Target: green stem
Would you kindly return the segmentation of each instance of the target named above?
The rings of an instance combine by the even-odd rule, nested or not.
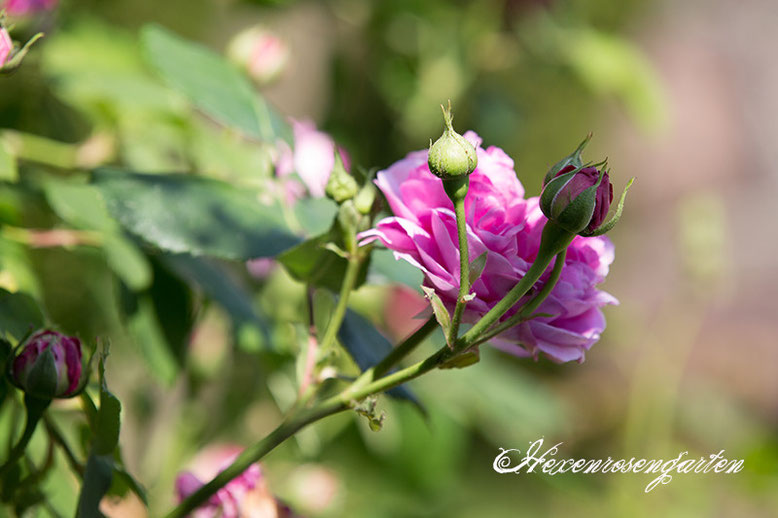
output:
[[[470,329],[456,342],[455,351],[461,351],[477,343],[482,335],[506,313],[531,289],[546,269],[554,256],[566,249],[576,235],[562,229],[551,221],[547,221],[544,227],[538,253],[535,260],[526,273],[514,287],[489,311]]]
[[[23,455],[40,419],[51,402],[51,400],[41,399],[25,394],[24,400],[27,413],[25,428],[22,435],[17,443],[12,449],[7,460],[0,468],[0,477],[13,467]]]
[[[44,425],[46,428],[52,442],[60,446],[73,472],[83,479],[84,472],[85,468],[83,464],[79,462],[73,450],[70,446],[59,428],[49,416],[44,416]]]
[[[344,391],[322,402],[316,407],[291,416],[261,441],[243,451],[232,464],[182,502],[165,517],[168,518],[182,518],[204,503],[222,487],[245,471],[250,465],[258,461],[277,446],[307,425],[326,417],[351,408],[352,404],[370,395],[391,389],[434,369],[452,354],[449,347],[445,346],[429,357],[413,365],[367,384],[359,386],[362,377]]]
[[[458,197],[453,200],[455,210],[457,226],[458,242],[460,261],[460,282],[458,295],[447,339],[448,344],[453,345],[458,335],[460,324],[466,304],[465,298],[469,293],[470,289],[469,282],[469,250],[467,237],[465,207],[465,202],[464,197]]]
[[[374,377],[378,378],[387,372],[400,361],[417,347],[428,335],[438,327],[435,317],[433,316],[428,319],[422,326],[402,342],[392,349],[392,351],[372,369]]]
[[[566,254],[566,249],[556,255],[555,264],[549,277],[540,292],[530,300],[515,314],[486,332],[477,340],[476,344],[483,343],[522,322],[529,319],[534,311],[549,295],[558,281],[564,265]]]
[[[347,267],[335,309],[325,331],[325,333],[320,343],[320,347],[322,351],[326,351],[333,343],[341,326],[347,310],[348,301],[350,294],[354,289],[362,262],[361,255],[350,254]]]

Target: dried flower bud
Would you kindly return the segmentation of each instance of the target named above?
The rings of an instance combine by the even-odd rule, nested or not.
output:
[[[453,117],[449,101],[448,110],[442,106],[445,124],[446,126],[442,135],[429,149],[428,160],[428,165],[431,172],[442,179],[447,180],[464,177],[470,174],[477,168],[477,154],[474,146],[462,136],[455,132],[452,125]]]
[[[77,338],[66,336],[54,331],[45,330],[37,333],[29,338],[19,354],[12,362],[11,375],[13,382],[21,389],[33,396],[46,399],[72,397],[84,386],[85,377],[82,366],[82,358],[81,343]]]
[[[607,172],[600,171],[595,167],[577,168],[572,165],[568,165],[558,172],[545,186],[541,195],[540,204],[541,209],[548,219],[555,221],[562,228],[572,233],[593,232],[601,226],[608,212],[613,196],[613,191]]]

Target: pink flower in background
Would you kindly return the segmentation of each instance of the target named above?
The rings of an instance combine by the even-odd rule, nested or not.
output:
[[[9,34],[5,28],[0,27],[0,68],[4,65],[8,59],[13,48],[13,44]]]
[[[285,67],[289,56],[289,50],[284,41],[271,32],[260,27],[253,27],[238,34],[229,45],[228,53],[230,58],[246,70],[250,77],[260,84],[266,84],[279,76]]]
[[[191,515],[196,518],[294,518],[288,507],[277,501],[268,489],[259,464],[253,464],[240,475],[219,490],[202,506]],[[207,448],[196,457],[189,470],[180,472],[175,483],[177,496],[180,502],[193,493],[232,463],[243,450],[239,446],[227,445],[220,445]]]
[[[57,4],[59,0],[6,0],[4,3],[0,2],[0,9],[5,8],[8,14],[14,16],[23,16],[31,13],[53,9]]]
[[[545,218],[540,210],[537,197],[525,200],[523,187],[516,177],[512,160],[498,147],[481,148],[481,139],[472,131],[463,135],[477,148],[478,166],[470,177],[470,186],[465,202],[468,238],[471,261],[484,252],[488,253],[485,269],[472,288],[476,296],[466,307],[464,322],[474,323],[500,300],[526,272],[537,254]],[[395,216],[380,220],[374,228],[361,234],[362,244],[378,240],[394,252],[396,258],[405,260],[422,270],[425,276],[424,284],[434,289],[451,311],[455,303],[459,282],[459,257],[455,216],[452,203],[444,192],[441,181],[429,172],[426,151],[417,151],[377,174],[376,183],[386,197]],[[603,281],[614,258],[613,246],[607,237],[582,238],[577,236],[569,248],[560,281],[536,311],[553,316],[532,319],[508,330],[490,341],[493,345],[519,356],[536,356],[541,352],[556,362],[583,361],[585,352],[597,341],[605,327],[605,320],[600,307],[618,303],[614,297],[596,288],[597,284]],[[550,269],[539,280],[540,285],[548,278]],[[504,319],[515,313],[515,309],[508,312]]]
[[[294,135],[294,151],[284,142],[280,142],[278,146],[278,156],[276,160],[276,175],[280,178],[284,178],[293,172],[297,172],[311,196],[317,198],[325,197],[325,189],[335,162],[335,143],[331,136],[318,130],[312,121],[298,121],[291,118],[291,123]],[[346,170],[350,169],[349,158],[345,151],[338,146],[338,150],[344,163]]]

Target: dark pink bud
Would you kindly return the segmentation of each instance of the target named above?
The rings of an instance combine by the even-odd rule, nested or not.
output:
[[[17,386],[32,395],[44,398],[59,398],[73,396],[82,385],[82,360],[81,343],[77,338],[64,335],[55,331],[45,330],[37,333],[30,337],[19,355],[12,362],[12,377]]]
[[[602,179],[592,197],[591,192],[587,194],[585,203],[572,203],[589,189],[598,184],[601,172],[595,167],[582,168],[575,173],[576,167],[572,165],[568,165],[560,170],[547,185],[541,198],[541,206],[546,216],[559,222],[565,228],[576,233],[584,230],[592,232],[602,225],[608,213],[613,196],[612,186],[607,172],[602,172]]]

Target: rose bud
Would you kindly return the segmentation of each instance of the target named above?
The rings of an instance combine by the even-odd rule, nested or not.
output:
[[[43,330],[31,336],[13,361],[11,368],[11,376],[14,383],[29,395],[46,399],[72,397],[85,385],[85,376],[83,372],[81,344],[77,338],[66,336],[55,331]]]
[[[246,70],[250,77],[255,80],[258,84],[263,85],[271,82],[283,72],[289,57],[289,50],[286,44],[274,34],[260,27],[253,27],[238,34],[229,45],[228,54],[231,60]]]
[[[591,233],[595,231],[602,225],[609,210],[613,195],[613,191],[607,171],[600,171],[595,167],[577,168],[573,165],[567,165],[561,170],[545,185],[540,198],[540,207],[546,217],[555,222],[562,228],[572,233]]]
[[[346,170],[340,153],[336,150],[335,157],[334,166],[331,171],[325,189],[325,194],[337,203],[340,204],[355,197],[359,191],[359,186],[355,178]]]
[[[477,156],[476,151],[472,144],[454,130],[452,125],[453,117],[449,103],[448,110],[442,106],[445,124],[446,126],[442,135],[429,149],[428,162],[430,171],[443,180],[448,180],[463,177],[472,173],[477,165]]]
[[[13,49],[13,45],[12,41],[8,32],[4,27],[0,26],[0,67],[1,69],[8,59]]]

